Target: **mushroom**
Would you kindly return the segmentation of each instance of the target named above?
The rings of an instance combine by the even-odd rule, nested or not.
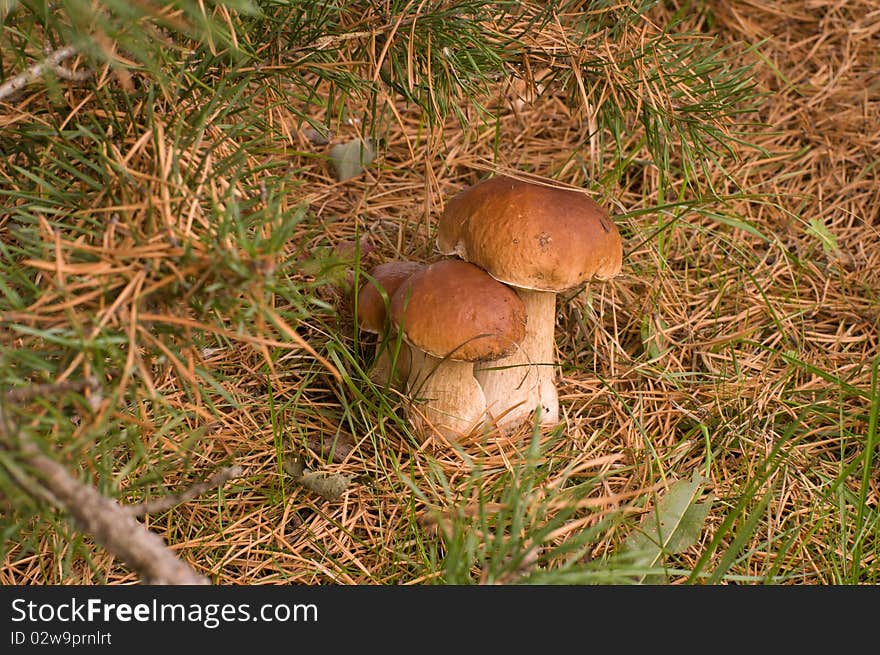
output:
[[[377,355],[369,377],[374,383],[399,388],[404,384],[409,374],[411,355],[409,346],[405,343],[389,337],[388,309],[391,298],[403,282],[417,271],[425,267],[422,263],[407,261],[390,261],[375,266],[369,273],[369,280],[363,284],[357,296],[357,316],[360,329],[366,332],[379,335],[376,347]]]
[[[486,400],[482,389],[474,377],[474,362],[493,360],[512,353],[524,336],[526,317],[523,303],[512,289],[498,282],[476,266],[454,258],[435,262],[414,273],[402,283],[391,299],[390,314],[392,323],[400,329],[405,340],[412,347],[412,364],[406,389],[412,401],[407,407],[408,418],[417,432],[424,433],[432,427],[449,439],[456,440],[486,423]]]
[[[490,414],[500,427],[513,428],[525,421],[537,407],[541,407],[540,424],[556,424],[559,416],[558,395],[555,383],[555,293],[579,286],[593,278],[606,280],[618,274],[622,264],[622,245],[619,232],[604,209],[582,192],[497,175],[476,184],[451,198],[438,222],[437,246],[444,255],[456,255],[483,268],[494,278],[515,288],[526,308],[527,320],[526,334],[520,348],[511,355],[488,365],[477,366],[475,374],[485,393]]]

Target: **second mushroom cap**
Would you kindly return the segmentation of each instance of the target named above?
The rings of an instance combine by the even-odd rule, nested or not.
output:
[[[371,278],[360,289],[357,300],[357,317],[362,330],[374,333],[382,333],[386,324],[386,311],[387,307],[385,299],[377,286],[384,290],[390,305],[390,300],[402,283],[416,272],[425,267],[423,263],[411,261],[390,261],[376,265],[369,273]]]
[[[440,260],[414,273],[403,283],[391,299],[390,313],[392,321],[402,329],[404,337],[410,344],[436,357],[472,362],[493,360],[513,352],[525,335],[526,315],[522,301],[512,289],[498,282],[477,266],[460,260]]]

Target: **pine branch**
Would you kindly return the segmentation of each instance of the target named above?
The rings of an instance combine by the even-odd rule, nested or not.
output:
[[[22,73],[12,78],[0,85],[0,101],[3,101],[45,74],[46,70],[50,70],[58,77],[69,80],[78,81],[88,79],[92,74],[90,70],[76,72],[68,70],[60,66],[62,62],[76,55],[78,50],[72,46],[66,46],[49,53],[44,61],[32,66]]]
[[[35,384],[25,387],[11,389],[5,393],[5,399],[7,402],[18,403],[27,401],[40,396],[69,391],[82,392],[86,390],[97,391],[98,387],[98,380],[94,377],[89,377],[82,380],[73,380],[61,382],[39,384]]]
[[[244,472],[243,467],[237,465],[221,469],[204,481],[196,483],[180,492],[166,496],[150,501],[132,505],[126,505],[125,509],[132,517],[141,518],[152,513],[161,513],[195,498],[214,488],[222,486],[228,481],[241,476]]]
[[[138,522],[129,510],[112,499],[103,496],[93,487],[79,482],[62,466],[41,452],[38,446],[22,430],[16,429],[5,418],[0,409],[0,444],[17,455],[48,493],[36,493],[40,500],[51,499],[54,504],[73,518],[78,529],[92,536],[97,542],[141,575],[145,583],[192,585],[210,584],[209,580],[192,569],[171,551],[160,537]],[[26,484],[21,487],[30,493],[34,491],[34,485]]]

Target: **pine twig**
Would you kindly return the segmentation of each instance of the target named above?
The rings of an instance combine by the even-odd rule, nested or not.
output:
[[[135,518],[141,518],[149,514],[161,513],[195,498],[214,488],[222,486],[228,481],[241,476],[244,472],[244,468],[238,465],[234,465],[217,471],[205,481],[196,483],[180,492],[145,502],[125,506],[126,511]]]
[[[0,101],[3,101],[43,75],[46,70],[51,70],[60,78],[77,81],[81,81],[91,76],[92,72],[88,71],[73,72],[61,67],[61,63],[77,54],[77,49],[73,46],[66,46],[49,53],[44,61],[33,65],[23,72],[0,85]]]
[[[60,465],[50,458],[31,449],[23,449],[27,462],[58,501],[63,509],[73,517],[79,529],[93,536],[95,540],[141,575],[147,584],[169,584],[192,585],[210,584],[208,579],[197,573],[170,551],[162,539],[142,525],[123,507],[113,500],[103,496],[95,489],[76,480]]]
[[[79,482],[61,465],[42,453],[37,445],[18,429],[13,440],[11,428],[0,409],[0,441],[4,447],[14,451],[48,493],[37,495],[41,499],[51,498],[56,506],[72,516],[77,527],[141,575],[146,584],[210,585],[208,578],[197,573],[171,551],[160,537],[146,528],[124,507],[114,500],[101,495],[94,487]],[[27,491],[32,485],[22,486]]]
[[[82,392],[86,390],[96,391],[98,388],[98,380],[94,377],[89,377],[82,380],[73,380],[53,383],[35,384],[25,387],[11,389],[5,393],[5,401],[13,403],[18,403],[27,401],[37,397],[68,391]]]

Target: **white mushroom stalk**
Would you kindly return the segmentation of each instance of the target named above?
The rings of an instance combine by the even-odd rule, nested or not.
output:
[[[427,434],[436,431],[449,440],[460,441],[485,422],[487,406],[483,389],[474,377],[474,362],[439,358],[417,349],[413,349],[412,365],[406,389],[409,400],[407,411],[408,420],[418,434]]]
[[[517,288],[516,291],[523,303],[527,317],[525,337],[514,353],[491,362],[476,364],[474,376],[484,391],[489,415],[501,427],[516,426],[528,421],[532,412],[540,408],[539,423],[544,424],[556,424],[559,418],[558,395],[556,384],[554,333],[555,329],[555,293]]]

